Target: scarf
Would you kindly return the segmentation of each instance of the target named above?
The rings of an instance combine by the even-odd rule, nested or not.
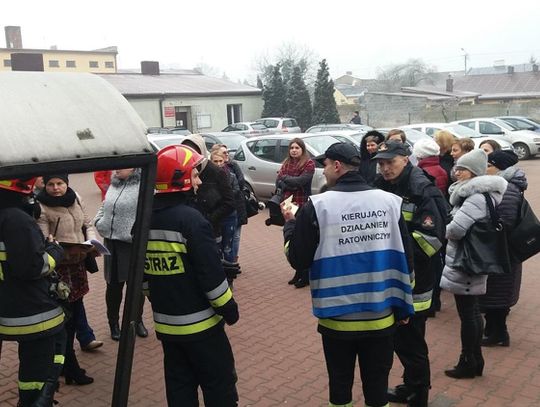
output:
[[[68,207],[72,206],[77,198],[75,192],[68,186],[66,193],[62,196],[52,196],[47,193],[45,189],[38,194],[36,198],[39,202],[46,206],[51,207]]]

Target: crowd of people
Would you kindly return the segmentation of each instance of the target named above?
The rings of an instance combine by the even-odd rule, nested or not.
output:
[[[387,406],[389,401],[420,407],[428,405],[431,374],[425,322],[441,310],[440,289],[453,293],[460,324],[461,353],[455,366],[444,373],[455,379],[481,377],[485,363],[481,346],[510,346],[506,319],[519,298],[521,263],[513,262],[510,273],[498,276],[473,276],[455,265],[456,252],[474,223],[488,217],[490,204],[495,206],[508,231],[516,225],[527,181],[514,152],[504,151],[494,140],[486,140],[477,149],[471,139],[456,139],[447,131],[439,131],[432,139],[418,141],[411,150],[403,130],[395,129],[385,136],[377,131],[368,131],[358,149],[346,143],[332,144],[322,156],[311,158],[301,137],[290,140],[288,154],[276,177],[276,195],[282,204],[286,255],[295,273],[288,283],[297,288],[310,287],[327,365],[331,406],[351,406],[355,361],[359,359],[365,404],[374,407]],[[87,273],[99,271],[95,258],[101,254],[90,242],[100,234],[109,253],[104,257],[105,301],[111,340],[120,340],[120,309],[128,276],[141,170],[130,168],[94,174],[104,201],[93,218],[88,214],[81,196],[69,186],[69,174],[45,175],[38,184],[31,180],[0,180],[0,339],[19,341],[19,406],[24,407],[51,407],[60,374],[67,384],[88,385],[95,379],[78,363],[74,343],[76,337],[83,352],[102,348],[87,319],[83,300],[89,289]],[[142,318],[146,296],[152,308],[156,334],[163,346],[166,392],[168,405],[198,405],[198,389],[200,385],[206,406],[237,406],[235,361],[223,324],[235,324],[240,315],[232,292],[234,279],[241,273],[239,258],[241,229],[248,221],[243,173],[221,143],[208,152],[201,135],[189,135],[182,144],[159,150],[152,220],[146,257],[144,289],[140,296],[136,334],[143,339],[149,335]],[[403,383],[389,389],[388,378],[395,352],[403,366]],[[311,195],[311,183],[317,163],[323,167],[327,182],[324,193]],[[31,295],[36,300],[15,308],[12,301],[24,302]],[[17,246],[22,238],[29,242],[23,254]],[[28,327],[18,328],[28,318]]]

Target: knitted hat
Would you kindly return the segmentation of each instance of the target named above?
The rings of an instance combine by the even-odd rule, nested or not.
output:
[[[471,171],[474,175],[479,176],[486,174],[487,166],[487,156],[485,152],[481,149],[474,149],[459,158],[456,164],[456,169],[462,168]]]
[[[58,174],[44,175],[43,177],[43,181],[45,185],[52,179],[54,178],[58,178],[63,180],[66,184],[69,184],[69,180],[67,172],[62,174]]]
[[[439,156],[440,152],[440,147],[433,139],[427,138],[425,139],[421,139],[416,141],[413,147],[413,154],[419,159],[435,156]]]
[[[518,157],[513,151],[499,150],[495,151],[488,155],[488,162],[498,169],[500,170],[504,170],[518,163]]]

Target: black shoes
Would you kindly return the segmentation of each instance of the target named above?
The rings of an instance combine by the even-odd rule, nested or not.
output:
[[[410,407],[427,407],[428,405],[429,388],[426,387],[412,388],[404,384],[400,384],[394,388],[388,388],[387,393],[388,401],[394,403],[401,403],[406,404]]]
[[[292,279],[288,281],[288,284],[291,285],[295,284],[300,278],[300,273],[297,271],[295,271],[295,273]]]
[[[294,283],[295,288],[302,288],[309,285],[309,281],[308,279],[300,278]]]
[[[510,340],[509,335],[507,331],[502,332],[504,333],[492,333],[488,336],[483,338],[480,345],[488,347],[499,346],[508,347],[510,344]]]
[[[110,323],[111,340],[118,341],[120,340],[120,328],[118,322],[114,323]]]
[[[146,338],[148,336],[148,332],[142,321],[141,321],[137,323],[136,328],[136,335],[142,338]]]
[[[412,396],[412,390],[408,388],[405,384],[401,384],[393,388],[389,388],[387,391],[388,401],[396,403],[407,403],[410,396]]]
[[[464,354],[462,354],[457,365],[453,369],[445,370],[445,374],[449,377],[458,379],[467,378],[474,378],[477,376],[482,376],[483,372],[484,364],[483,358],[477,364],[475,358]]]
[[[90,384],[94,382],[93,378],[86,375],[83,369],[79,369],[69,374],[65,371],[65,381],[66,385],[76,384],[77,385],[86,385]]]

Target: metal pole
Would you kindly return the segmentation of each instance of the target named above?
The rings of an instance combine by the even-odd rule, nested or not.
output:
[[[156,171],[156,158],[142,169],[141,181],[139,192],[136,221],[134,227],[134,238],[132,246],[129,271],[133,269],[133,273],[129,275],[127,283],[126,296],[122,321],[121,335],[118,352],[112,401],[111,407],[127,407],[133,359],[135,340],[135,329],[138,317],[139,306],[142,290],[143,270],[152,209],[154,186]]]

